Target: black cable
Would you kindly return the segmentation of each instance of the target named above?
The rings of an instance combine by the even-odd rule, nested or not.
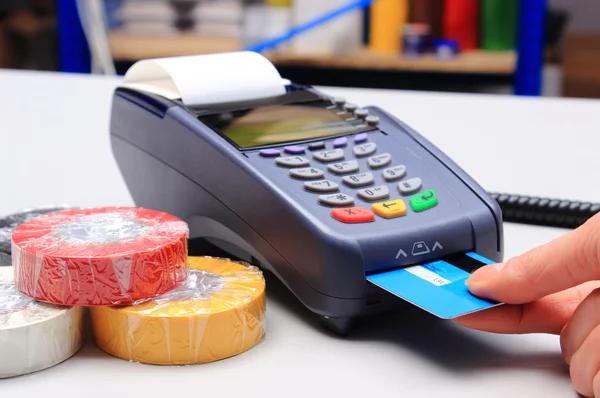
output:
[[[560,199],[526,196],[502,193],[495,193],[491,192],[490,194],[498,203],[502,211],[503,221],[524,224],[574,229],[580,226],[600,211],[600,203],[594,203]]]

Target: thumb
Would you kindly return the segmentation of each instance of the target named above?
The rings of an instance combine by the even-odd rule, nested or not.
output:
[[[588,220],[585,224],[553,241],[503,263],[485,266],[474,272],[466,282],[468,288],[474,295],[503,302],[509,304],[519,304],[531,302],[546,296],[581,284],[585,282],[600,279],[600,213]]]

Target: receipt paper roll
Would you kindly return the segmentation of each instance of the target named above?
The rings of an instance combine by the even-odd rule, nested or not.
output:
[[[38,217],[15,228],[12,234],[12,259],[17,289],[24,294],[39,301],[68,306],[125,305],[144,299],[152,298],[168,292],[182,284],[187,276],[187,241],[189,233],[187,224],[172,215],[148,209],[124,207],[107,207],[76,209],[56,212]]]
[[[250,349],[261,341],[265,333],[265,282],[261,271],[250,265],[217,258],[199,257],[190,257],[188,261],[190,269],[189,277],[185,284],[171,292],[147,302],[127,307],[95,307],[90,310],[92,327],[95,343],[104,351],[116,357],[135,362],[159,365],[189,365],[210,362],[234,356]]]
[[[56,365],[66,360],[72,356],[81,348],[83,341],[83,307],[61,307],[49,304],[37,302],[17,291],[14,283],[12,267],[2,267],[0,271],[0,378],[5,378],[23,375],[43,370]]]
[[[180,99],[186,105],[206,105],[245,101],[273,97],[285,94],[287,82],[281,76],[273,64],[267,59],[256,52],[244,51],[235,52],[172,57],[141,60],[137,62],[126,72],[122,86],[154,93],[170,99]]]

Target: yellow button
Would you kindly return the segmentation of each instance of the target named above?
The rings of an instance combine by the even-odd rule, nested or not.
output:
[[[402,199],[395,199],[397,200],[388,201],[374,204],[372,207],[373,212],[382,217],[387,218],[392,218],[406,215],[406,205]]]

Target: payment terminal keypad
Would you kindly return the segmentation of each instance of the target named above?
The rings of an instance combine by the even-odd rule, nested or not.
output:
[[[329,180],[322,180],[320,181],[308,181],[304,183],[304,188],[309,191],[321,193],[330,192],[335,192],[339,190],[339,184]]]
[[[405,176],[407,171],[406,166],[402,165],[397,165],[383,170],[382,177],[387,181],[394,181],[400,179],[401,179]]]
[[[389,153],[385,153],[379,155],[373,156],[368,159],[368,166],[371,168],[377,168],[384,167],[390,164],[392,158],[390,154]]]
[[[308,167],[306,168],[297,168],[290,170],[290,175],[297,178],[304,179],[318,179],[324,177],[324,173],[322,170],[312,167]]]
[[[308,148],[311,150],[317,150],[324,149],[326,146],[327,145],[323,142],[316,142],[308,145]]]
[[[407,179],[407,180],[399,182],[398,185],[399,192],[403,195],[409,195],[418,191],[421,189],[422,183],[421,178],[416,177],[416,178]]]
[[[341,208],[332,210],[332,216],[338,220],[342,222],[349,223],[355,223],[370,222],[375,220],[374,214],[369,210],[357,207],[352,208]]]
[[[343,149],[333,149],[335,150],[331,150],[321,151],[313,153],[313,158],[318,161],[323,162],[329,162],[336,161],[344,159],[345,155]]]
[[[344,147],[347,145],[347,138],[345,137],[341,137],[334,140],[333,145],[335,148],[339,148]]]
[[[320,195],[318,199],[322,203],[327,205],[336,206],[349,206],[354,204],[354,199],[346,194],[340,193],[335,194],[325,195]]]
[[[369,142],[364,144],[358,145],[353,148],[353,154],[358,157],[361,157],[370,155],[376,152],[377,146],[374,142]]]
[[[418,212],[426,210],[436,205],[437,203],[437,196],[434,191],[431,190],[424,192],[420,195],[411,197],[410,202],[411,206],[414,211]]]
[[[308,152],[302,156],[281,156],[274,158],[275,165],[288,169],[289,177],[293,180],[297,180],[306,195],[312,195],[314,200],[322,206],[331,208],[331,217],[344,223],[360,223],[394,219],[404,217],[411,213],[417,214],[435,207],[438,202],[437,193],[430,189],[423,191],[424,183],[421,177],[411,174],[410,170],[390,153],[381,151],[375,142],[370,141],[368,133],[361,133],[353,137],[343,137],[307,145]],[[263,157],[268,158],[270,154],[264,153]]]
[[[290,156],[288,157],[280,157],[276,158],[276,163],[281,166],[288,167],[300,167],[309,166],[311,162],[307,159],[303,157],[299,156]]]
[[[374,204],[372,208],[374,213],[384,218],[394,218],[406,215],[406,205],[402,199],[396,199],[390,201]]]
[[[370,172],[365,172],[363,173],[355,174],[343,177],[342,181],[347,185],[354,188],[371,185],[375,182],[374,175]]]
[[[389,196],[389,190],[386,185],[383,185],[370,188],[365,188],[357,191],[357,195],[362,199],[369,202],[379,200],[387,199]]]
[[[328,170],[333,173],[340,175],[344,174],[353,173],[359,171],[359,163],[355,160],[350,160],[352,161],[347,161],[331,164],[328,166]]]

